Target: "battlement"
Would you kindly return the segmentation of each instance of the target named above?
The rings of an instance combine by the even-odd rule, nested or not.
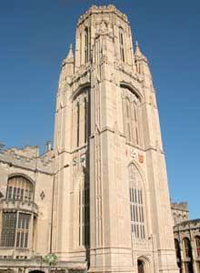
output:
[[[179,210],[189,212],[188,205],[188,203],[186,202],[179,202],[181,203],[177,202],[173,202],[175,203],[171,203],[171,209],[174,210]]]
[[[35,146],[25,146],[25,147],[21,149],[14,147],[15,148],[5,149],[1,149],[0,152],[0,162],[19,167],[35,171],[39,171],[51,174],[53,173],[52,162],[53,162],[54,154],[53,150],[51,150],[47,151],[44,155],[40,156],[39,153],[39,147]]]
[[[80,16],[78,21],[78,25],[80,24],[87,19],[90,15],[95,14],[109,13],[113,13],[115,14],[127,23],[129,23],[128,21],[128,17],[123,13],[118,10],[114,5],[110,5],[106,6],[107,5],[102,6],[98,6],[94,5],[82,15]]]

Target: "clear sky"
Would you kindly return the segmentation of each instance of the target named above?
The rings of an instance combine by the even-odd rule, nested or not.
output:
[[[149,60],[157,93],[163,139],[166,156],[171,196],[173,201],[188,201],[191,213],[191,218],[200,218],[200,121],[200,0],[170,0],[166,1],[154,0],[115,0],[111,1],[73,0],[9,0],[0,2],[0,142],[5,143],[7,147],[15,146],[22,147],[26,145],[38,145],[43,149],[46,141],[53,139],[54,114],[55,110],[55,97],[61,61],[66,54],[70,43],[74,43],[76,20],[93,2],[98,5],[113,2],[117,7],[128,15],[132,28],[134,40],[138,40],[142,50]]]

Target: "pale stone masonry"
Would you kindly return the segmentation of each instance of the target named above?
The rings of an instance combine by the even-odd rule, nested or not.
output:
[[[166,169],[154,86],[147,59],[142,53],[139,46],[132,38],[130,25],[126,15],[117,10],[113,5],[107,6],[92,6],[77,22],[75,52],[71,46],[68,56],[63,60],[57,95],[55,123],[54,149],[47,152],[42,158],[34,148],[28,147],[22,152],[15,149],[3,152],[0,156],[0,184],[1,188],[0,211],[1,246],[0,251],[0,269],[5,270],[9,269],[15,272],[47,272],[48,268],[44,263],[42,257],[49,253],[55,253],[58,258],[57,269],[63,272],[72,270],[93,272],[162,273],[178,273],[175,253]]]
[[[177,264],[181,273],[200,273],[200,219],[189,220],[189,212],[188,205],[185,201],[181,203],[171,203],[171,206],[174,223],[174,228],[173,226],[174,232],[175,244],[177,260]]]

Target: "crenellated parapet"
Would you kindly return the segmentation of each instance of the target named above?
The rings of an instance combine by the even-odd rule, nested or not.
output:
[[[124,20],[127,23],[129,23],[128,18],[125,13],[120,12],[114,5],[102,6],[98,6],[94,5],[82,15],[80,17],[78,21],[78,25],[82,24],[88,17],[94,14],[100,15],[105,15],[111,13],[115,14],[116,15],[120,18]]]
[[[8,164],[9,166],[13,166],[29,170],[36,172],[36,171],[44,173],[53,174],[53,169],[52,165],[53,161],[54,154],[53,156],[53,151],[49,151],[43,155],[41,156],[39,155],[39,151],[38,147],[33,147],[29,146],[22,149],[13,148],[9,149],[1,150],[0,153],[0,162],[3,164]]]

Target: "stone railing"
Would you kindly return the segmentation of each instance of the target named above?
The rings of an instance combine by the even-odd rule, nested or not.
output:
[[[36,215],[38,215],[39,209],[37,204],[32,201],[20,200],[13,200],[1,199],[0,202],[0,209],[18,210],[21,210],[33,213]]]

